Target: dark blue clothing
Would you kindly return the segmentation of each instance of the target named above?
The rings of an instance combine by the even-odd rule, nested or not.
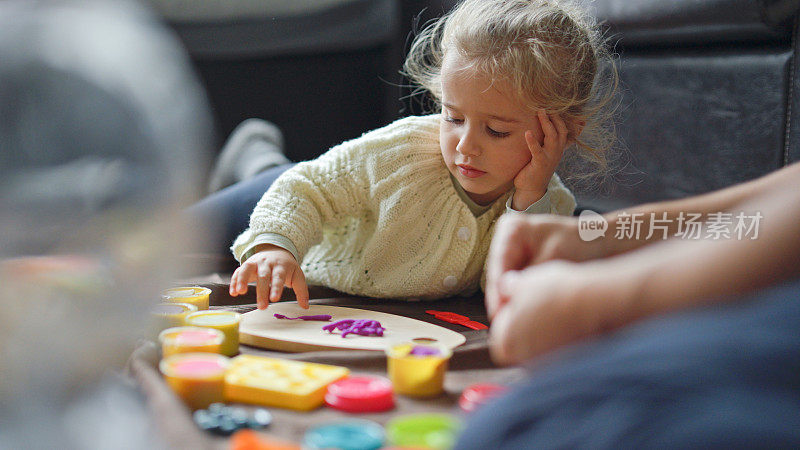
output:
[[[508,394],[485,406],[470,417],[456,449],[642,448],[800,448],[800,283],[795,282],[761,292],[740,302],[699,309],[654,319],[628,327],[607,338],[554,353],[547,363],[535,369],[529,379],[514,387]]]
[[[230,247],[234,239],[249,226],[249,219],[257,203],[275,180],[284,172],[296,164],[292,163],[275,167],[268,169],[254,177],[237,183],[212,194],[185,210],[191,220],[201,224],[208,229],[209,241],[204,243],[198,251],[215,254],[226,255],[230,254]]]

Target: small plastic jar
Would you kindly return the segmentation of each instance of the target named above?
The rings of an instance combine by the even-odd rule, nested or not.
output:
[[[168,328],[184,326],[185,317],[189,314],[198,310],[196,306],[185,303],[177,303],[165,302],[155,305],[150,311],[150,318],[149,337],[155,341],[158,337],[160,332]]]
[[[220,310],[197,311],[188,315],[185,320],[186,326],[195,326],[216,329],[222,332],[225,336],[220,353],[229,356],[233,356],[239,353],[239,326],[241,318],[241,314],[232,311]]]
[[[373,421],[357,419],[342,422],[325,424],[310,428],[305,433],[302,444],[302,448],[307,449],[377,450],[383,447],[385,442],[385,431],[381,425]]]
[[[170,356],[161,360],[159,368],[171,388],[184,402],[188,406],[193,409],[207,408],[210,404],[224,401],[224,375],[230,362],[229,358],[221,355],[209,353],[183,353]]]
[[[386,424],[387,444],[402,448],[451,449],[455,443],[457,435],[460,430],[461,422],[453,416],[447,414],[427,413],[414,414],[397,417],[391,420]]]
[[[159,335],[159,341],[162,347],[162,357],[165,358],[174,354],[183,353],[195,353],[199,352],[216,353],[220,353],[225,337],[221,331],[215,329],[199,327],[185,326],[187,327],[176,327],[163,330]]]
[[[395,392],[408,396],[417,397],[430,397],[442,394],[445,374],[452,353],[450,349],[438,343],[426,343],[404,342],[393,345],[386,349],[387,359],[387,370]]]
[[[176,287],[164,290],[162,293],[162,300],[165,302],[189,303],[197,307],[200,311],[209,309],[209,298],[211,293],[211,289],[198,286],[192,286],[188,287]]]

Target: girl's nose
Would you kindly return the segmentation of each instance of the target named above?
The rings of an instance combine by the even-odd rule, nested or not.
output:
[[[480,154],[480,148],[479,144],[472,131],[468,130],[465,130],[460,137],[458,143],[456,147],[456,151],[464,155],[476,156]]]

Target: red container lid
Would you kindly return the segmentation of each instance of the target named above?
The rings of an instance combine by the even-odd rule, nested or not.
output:
[[[461,409],[467,412],[471,412],[495,397],[500,395],[507,390],[507,387],[503,385],[488,383],[478,383],[465,388],[459,400],[459,405]]]
[[[375,376],[349,376],[328,385],[324,403],[333,408],[348,412],[380,412],[394,408],[394,398],[392,384],[387,378]]]

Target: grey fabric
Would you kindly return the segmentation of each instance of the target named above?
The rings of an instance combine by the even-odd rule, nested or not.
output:
[[[202,17],[194,20],[173,21],[172,25],[185,44],[190,54],[197,57],[238,58],[249,56],[275,56],[293,54],[304,54],[335,51],[345,51],[373,46],[392,38],[396,25],[395,1],[387,0],[354,0],[331,5],[323,9],[314,9],[305,14],[286,15],[282,16],[255,14],[233,20],[224,16],[219,19]]]
[[[800,69],[800,51],[798,48],[797,41],[800,25],[796,19],[793,34],[793,54],[790,62],[788,92],[789,99],[788,104],[786,122],[786,141],[784,147],[784,158],[783,163],[786,165],[800,160],[800,89],[798,89],[798,69]]]
[[[228,136],[237,125],[247,118],[256,117],[274,122],[284,134],[286,154],[290,160],[299,161],[315,158],[334,145],[386,124],[397,117],[399,89],[395,87],[402,58],[402,43],[398,38],[399,0],[351,0],[332,3],[323,8],[313,8],[302,14],[268,14],[267,5],[253,5],[252,15],[241,13],[232,17],[221,13],[217,20],[208,15],[186,20],[162,16],[183,42],[206,88],[212,107],[219,137]],[[218,7],[223,12],[229,5],[224,4]]]
[[[242,19],[257,17],[282,17],[303,15],[313,13],[358,0],[187,0],[148,0],[151,5],[161,14],[169,20],[176,22],[218,21],[236,21]]]
[[[597,17],[608,24],[615,35],[624,40],[626,46],[671,45],[677,43],[706,45],[712,42],[741,41],[779,41],[785,39],[791,26],[791,19],[800,5],[800,0],[709,0],[705,1],[687,0],[595,0],[583,2],[595,10]]]
[[[800,155],[800,125],[793,111],[798,111],[796,64],[797,41],[794,37],[799,0],[756,1],[752,0],[679,0],[667,2],[655,0],[597,0],[588,3],[600,21],[605,24],[619,58],[620,102],[615,123],[619,142],[609,179],[591,186],[579,186],[576,192],[580,208],[606,211],[644,202],[672,199],[703,193],[755,178],[796,160]]]
[[[629,55],[621,59],[622,102],[617,127],[618,137],[625,150],[621,157],[619,170],[604,186],[577,192],[579,204],[586,208],[605,211],[639,203],[682,197],[706,192],[758,177],[782,166],[784,157],[784,124],[786,116],[788,69],[792,55],[789,50],[771,50],[743,52],[722,51],[668,52]]]

